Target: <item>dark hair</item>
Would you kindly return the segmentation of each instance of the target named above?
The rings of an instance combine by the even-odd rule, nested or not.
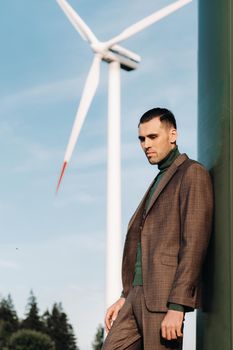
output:
[[[147,122],[153,119],[154,118],[159,117],[161,122],[167,124],[167,126],[173,126],[176,130],[177,128],[176,121],[174,116],[172,112],[169,110],[165,108],[161,108],[157,107],[149,110],[142,115],[139,122],[138,126],[139,128],[139,125]]]

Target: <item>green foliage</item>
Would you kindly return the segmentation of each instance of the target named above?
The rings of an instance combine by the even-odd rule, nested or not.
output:
[[[95,350],[101,350],[103,345],[104,337],[104,329],[102,325],[99,325],[97,329],[97,330],[94,341],[92,344],[92,348]]]
[[[22,329],[13,334],[10,340],[9,345],[9,350],[55,350],[55,345],[54,343],[49,336],[40,332],[34,330],[26,329]]]
[[[69,324],[67,316],[63,309],[61,304],[54,304],[51,313],[47,310],[42,317],[40,316],[36,298],[31,290],[27,305],[25,317],[23,320],[19,321],[10,295],[5,299],[4,297],[0,302],[0,350],[79,350],[76,344],[76,339],[71,325]]]
[[[7,344],[8,344],[8,340],[12,333],[16,332],[18,328],[19,324],[18,318],[10,295],[5,299],[4,297],[1,301],[0,304],[0,349],[4,349]]]
[[[33,291],[30,291],[30,294],[26,308],[26,318],[22,321],[21,326],[21,328],[28,329],[30,329],[38,331],[44,331],[44,326],[40,316],[39,315],[39,309],[38,309],[36,297],[34,296]]]
[[[66,315],[63,310],[61,303],[54,303],[51,313],[48,311],[45,312],[44,316],[43,316],[47,331],[47,333],[54,341],[56,345],[56,350],[78,350],[78,347],[76,345],[76,341],[72,326],[69,323]]]

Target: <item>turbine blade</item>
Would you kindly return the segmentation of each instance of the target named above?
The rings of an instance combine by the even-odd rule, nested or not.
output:
[[[125,40],[149,26],[165,17],[179,9],[192,1],[193,0],[179,0],[175,2],[148,16],[132,25],[126,29],[121,33],[115,37],[111,39],[105,43],[107,47],[108,48],[109,48],[116,44]]]
[[[60,176],[58,182],[56,190],[56,194],[58,192],[60,185],[62,179],[66,168],[67,166],[67,162],[64,162],[62,168]]]
[[[100,69],[100,65],[102,57],[98,54],[95,54],[91,67],[89,71],[79,105],[76,115],[72,130],[66,150],[63,164],[57,187],[57,193],[66,168],[71,157],[76,143],[82,127],[86,117],[87,113],[96,91],[99,83]]]
[[[98,42],[98,40],[87,24],[86,24],[78,14],[71,6],[66,0],[57,0],[57,2],[66,15],[69,20],[84,40],[88,41],[89,43]]]

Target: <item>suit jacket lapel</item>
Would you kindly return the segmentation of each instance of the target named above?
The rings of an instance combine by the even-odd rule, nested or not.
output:
[[[183,163],[188,157],[185,153],[183,153],[178,156],[168,169],[159,183],[150,201],[150,203],[147,209],[146,214],[147,215],[150,209],[156,200],[163,189],[164,188],[175,173],[179,165]],[[141,201],[135,212],[131,218],[128,225],[128,230],[130,229],[138,214],[144,209],[146,198],[154,182],[154,178],[153,180]]]
[[[177,170],[179,165],[183,163],[188,157],[185,153],[179,155],[166,171],[164,175],[158,185],[156,189],[151,198],[150,202],[146,211],[146,216],[157,199],[162,190],[163,190],[170,180]]]
[[[130,220],[128,225],[128,229],[130,228],[135,219],[137,215],[140,211],[140,209],[144,208],[146,199],[149,192],[154,182],[154,178],[150,185],[143,197],[136,210]]]

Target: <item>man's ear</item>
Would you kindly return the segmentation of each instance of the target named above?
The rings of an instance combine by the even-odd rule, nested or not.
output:
[[[170,129],[170,136],[169,134],[170,138],[170,142],[172,143],[176,143],[175,142],[177,138],[177,130],[175,128],[171,128],[173,129]]]

